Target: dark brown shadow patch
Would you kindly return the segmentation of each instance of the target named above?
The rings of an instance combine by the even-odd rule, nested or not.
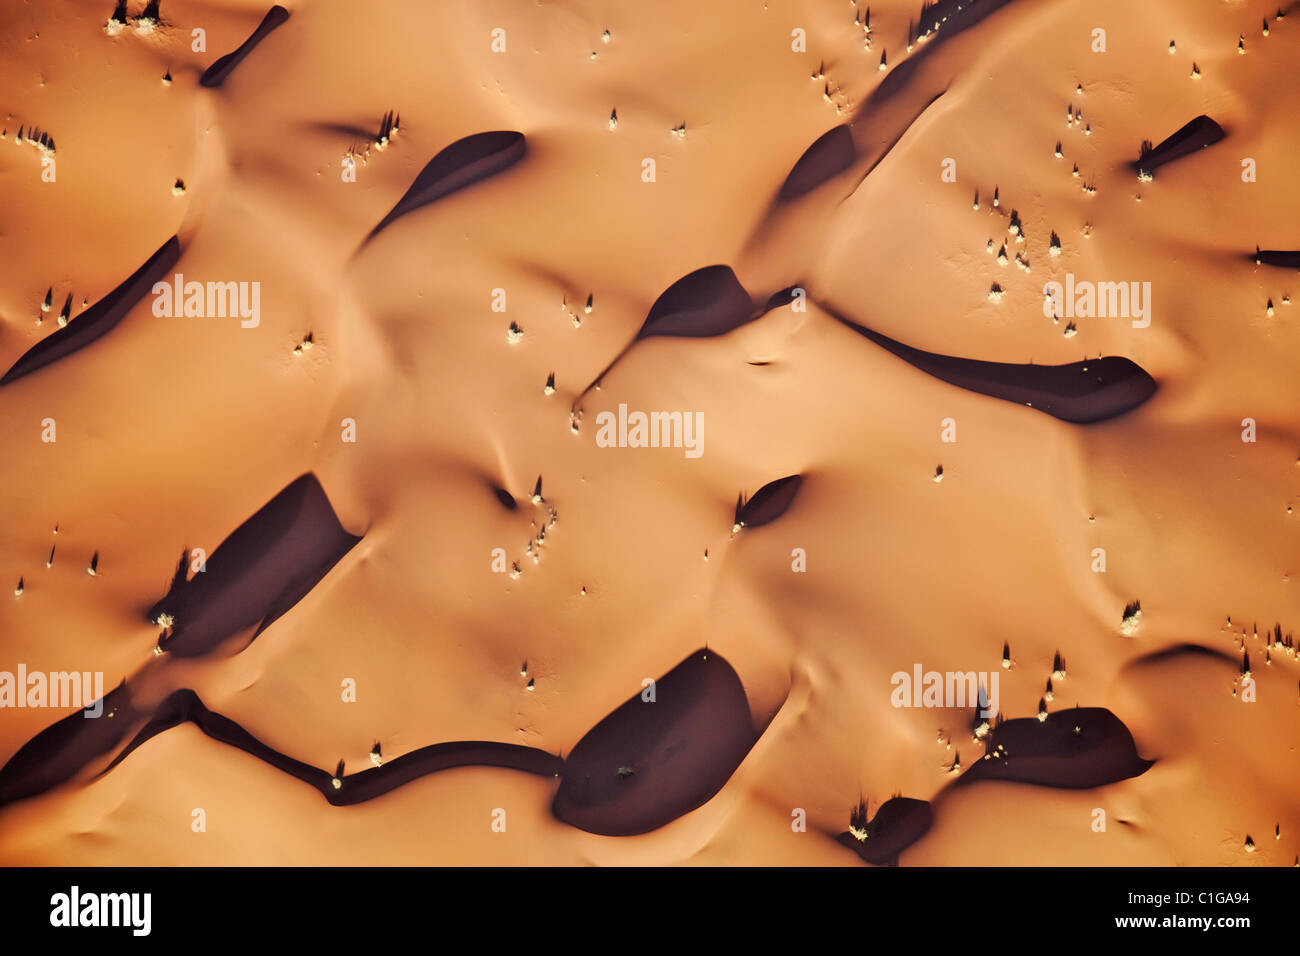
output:
[[[853,823],[866,832],[866,839],[860,840],[849,830],[836,836],[836,841],[852,850],[866,862],[877,865],[897,865],[899,856],[904,849],[919,840],[933,825],[933,813],[929,802],[913,798],[893,797],[882,804],[874,817],[862,827],[857,815],[865,816],[865,806],[860,804]]]
[[[465,766],[494,766],[553,777],[559,774],[563,764],[558,757],[533,748],[487,741],[461,741],[429,745],[356,774],[344,775],[342,763],[334,775],[290,757],[264,744],[236,722],[207,708],[192,690],[184,689],[171,694],[157,710],[152,718],[104,771],[109,771],[149,739],[184,722],[192,723],[211,739],[236,748],[317,789],[330,804],[337,806],[355,805],[376,798],[416,779],[442,770]]]
[[[992,397],[1028,406],[1064,421],[1076,424],[1091,424],[1119,416],[1143,404],[1155,394],[1158,384],[1145,370],[1127,358],[1112,356],[1055,366],[991,362],[948,356],[912,348],[836,315],[837,320],[920,370],[952,385]]]
[[[1155,763],[1140,757],[1131,734],[1122,721],[1106,708],[1076,708],[1048,714],[1045,719],[1024,718],[1001,721],[986,737],[986,754],[963,773],[956,783],[962,785],[982,780],[1003,780],[1064,789],[1090,789],[1140,775]]]
[[[131,708],[124,685],[105,697],[105,717],[87,720],[79,711],[32,738],[0,771],[0,804],[35,795],[67,780],[99,756],[116,747],[135,725],[141,728],[102,772],[108,773],[148,740],[183,723],[192,723],[211,739],[238,749],[317,789],[332,806],[347,806],[371,800],[423,776],[459,766],[492,766],[562,779],[552,810],[559,820],[588,831],[610,835],[629,835],[655,829],[704,804],[720,790],[757,740],[744,690],[732,667],[717,654],[699,650],[656,683],[654,702],[645,702],[639,693],[595,726],[579,742],[567,761],[539,749],[488,741],[453,741],[426,746],[357,774],[347,775],[342,760],[333,774],[293,758],[264,744],[234,720],[209,710],[190,688],[174,692],[140,725],[146,715]]]
[[[746,323],[753,315],[753,301],[728,265],[714,265],[693,271],[670,285],[654,302],[638,335],[638,340],[655,336],[708,337],[723,335]]]
[[[747,501],[742,498],[738,501],[734,518],[734,524],[742,527],[753,528],[772,522],[784,514],[792,504],[801,486],[803,480],[801,475],[792,475],[771,482],[763,486]]]
[[[514,131],[490,131],[473,134],[456,141],[439,152],[422,170],[394,207],[367,236],[367,242],[398,218],[477,182],[497,174],[519,162],[525,156],[526,144],[524,134]]]
[[[72,778],[88,764],[118,746],[142,715],[133,710],[124,682],[102,698],[102,710],[98,717],[88,717],[82,708],[59,720],[38,734],[20,748],[0,770],[0,806],[40,794]]]
[[[703,805],[721,790],[757,740],[742,683],[727,661],[712,651],[697,651],[656,682],[653,702],[647,702],[639,692],[590,730],[578,743],[565,761],[563,778],[553,804],[553,813],[559,820],[592,833],[615,836],[639,834],[656,829]]]
[[[315,476],[309,473],[295,480],[234,531],[206,560],[206,570],[194,573],[188,581],[174,579],[170,591],[150,609],[150,618],[173,629],[159,644],[167,651],[183,658],[209,653],[234,634],[255,626],[254,638],[305,596],[360,539],[343,530],[325,493]]]
[[[766,302],[763,308],[763,315],[779,308],[791,306],[802,298],[806,302],[806,292],[802,286],[797,285],[787,287],[773,294]]]
[[[972,27],[1013,0],[941,0],[937,3],[923,5],[918,23],[908,24],[908,43],[915,48],[902,61],[890,66],[884,78],[857,109],[850,124],[859,153],[873,157],[870,166],[862,178],[866,178],[894,148],[913,125],[946,91],[948,80],[936,79],[928,89],[921,87],[919,81],[926,75],[921,71],[927,61],[938,57],[947,40]]]
[[[857,151],[851,132],[847,124],[833,128],[825,133],[806,149],[789,173],[779,193],[779,200],[788,201],[801,197],[852,166],[857,158]]]
[[[1186,124],[1155,147],[1151,148],[1149,141],[1143,144],[1140,157],[1129,165],[1134,171],[1152,173],[1161,166],[1198,151],[1225,138],[1226,134],[1219,124],[1206,115],[1200,115]]]
[[[909,45],[919,41],[923,44],[917,54],[926,54],[941,41],[975,25],[986,16],[1013,0],[924,0],[917,22],[909,25],[908,38]]]
[[[1221,663],[1232,666],[1238,665],[1238,659],[1222,651],[1201,645],[1184,642],[1138,657],[1125,665],[1125,670],[1149,664],[1161,664],[1174,661],[1193,660]]]
[[[8,384],[90,344],[111,330],[151,289],[154,284],[172,271],[180,256],[179,238],[174,236],[165,243],[133,274],[97,303],[33,346],[0,379],[0,386]]]
[[[720,264],[697,269],[674,282],[656,299],[635,339],[624,348],[574,401],[573,408],[577,409],[588,394],[638,341],[657,336],[680,337],[711,337],[725,334],[758,317],[752,299],[729,266]]]
[[[201,75],[199,82],[201,86],[211,88],[220,87],[232,72],[252,51],[269,34],[289,19],[289,10],[277,4],[270,9],[253,33],[235,50],[219,58]]]
[[[1257,250],[1255,254],[1249,257],[1258,264],[1263,264],[1275,267],[1300,270],[1300,251]]]
[[[489,479],[488,483],[496,498],[501,505],[508,511],[515,511],[518,505],[516,501],[510,493],[505,489],[497,485]]]

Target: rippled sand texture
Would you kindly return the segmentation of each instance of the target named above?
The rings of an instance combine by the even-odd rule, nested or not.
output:
[[[1300,861],[1300,514],[1300,182],[1295,175],[1300,78],[1300,8],[1242,0],[887,2],[534,3],[173,1],[19,2],[0,25],[0,671],[102,671],[106,714],[92,721],[71,708],[0,707],[0,862],[33,864],[1187,864],[1288,866]],[[981,722],[972,706],[896,707],[891,675],[915,669],[997,674],[999,718]],[[1067,279],[1150,284],[1148,322],[1045,312],[1044,286]],[[681,448],[604,447],[599,422],[622,407],[700,419],[698,457]],[[257,317],[172,315],[153,290],[179,273],[188,281],[260,283]]]

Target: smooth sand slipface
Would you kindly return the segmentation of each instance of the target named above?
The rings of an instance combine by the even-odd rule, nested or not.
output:
[[[74,738],[49,730],[68,710],[0,708],[0,862],[13,863],[861,864],[1292,864],[1300,850],[1300,668],[1288,637],[1300,619],[1300,407],[1294,114],[1300,106],[1300,9],[1276,21],[1276,4],[978,2],[908,51],[920,4],[871,3],[869,39],[851,3],[441,4],[285,3],[287,19],[260,3],[163,1],[160,28],[104,30],[112,4],[18,5],[0,31],[0,376],[0,671],[102,671],[115,715]],[[975,742],[971,708],[893,707],[891,674],[923,670],[997,672],[1003,725]],[[160,316],[128,279],[153,266],[198,282],[260,282],[259,318]],[[597,446],[597,416],[620,408],[703,414],[703,451]],[[1043,284],[1076,280],[1151,283],[1152,321],[1043,315]],[[840,843],[860,798],[867,803],[871,851]],[[212,579],[176,571],[190,548],[212,557]],[[635,709],[646,677],[663,693],[648,724]],[[20,125],[54,137],[54,152],[14,139]]]

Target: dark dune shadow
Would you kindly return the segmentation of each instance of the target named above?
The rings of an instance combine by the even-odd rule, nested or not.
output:
[[[920,23],[915,30],[909,29],[909,41],[918,35],[924,37],[902,61],[891,67],[882,81],[864,100],[856,110],[849,125],[859,155],[872,157],[855,186],[855,190],[891,152],[925,112],[945,94],[949,80],[937,79],[927,90],[917,82],[922,66],[937,56],[947,40],[973,27],[1014,0],[940,0],[940,2],[923,4]]]
[[[510,511],[515,511],[518,506],[517,502],[511,494],[505,489],[497,485],[488,478],[488,483],[496,498],[503,507]]]
[[[793,502],[801,486],[803,480],[801,475],[792,475],[771,482],[763,486],[747,501],[738,501],[734,518],[734,524],[749,528],[755,528],[774,521],[786,512]]]
[[[330,121],[318,121],[305,124],[307,128],[320,132],[345,136],[353,140],[360,140],[370,143],[378,143],[387,141],[398,126],[399,115],[394,111],[387,111],[381,119],[377,134],[373,126],[368,128],[359,124]]]
[[[499,173],[519,162],[525,156],[526,144],[524,134],[514,131],[491,131],[473,134],[456,141],[439,152],[422,170],[394,207],[374,228],[366,238],[367,242],[398,218],[468,186]]]
[[[481,766],[509,769],[546,777],[559,777],[565,764],[559,757],[541,750],[518,745],[487,741],[456,741],[430,745],[403,755],[376,768],[343,778],[341,790],[326,795],[334,805],[350,805],[370,800],[406,783],[429,774],[458,767]]]
[[[78,710],[52,724],[21,747],[0,770],[0,806],[40,794],[70,779],[89,763],[117,747],[143,715],[134,711],[124,683],[102,697],[102,713],[97,717],[87,717],[83,710]]]
[[[976,25],[990,15],[1015,0],[939,0],[939,2],[923,4],[920,19],[914,30],[909,30],[909,41],[923,36],[906,59],[891,68],[885,77],[860,106],[854,115],[853,123],[872,119],[871,114],[884,103],[900,95],[912,81],[921,64],[935,56],[945,41]]]
[[[1054,366],[992,362],[948,356],[912,348],[832,313],[837,320],[918,369],[952,385],[1003,400],[1028,406],[1064,421],[1076,424],[1096,423],[1121,415],[1143,404],[1155,394],[1158,384],[1145,370],[1127,358],[1113,356]]]
[[[1182,643],[1137,658],[1124,665],[1126,669],[1148,664],[1157,664],[1171,661],[1189,659],[1224,663],[1235,667],[1239,663],[1238,658],[1215,649],[1192,643]]]
[[[725,334],[744,324],[753,317],[753,301],[728,265],[714,265],[693,271],[670,285],[654,302],[637,336],[638,340],[656,336],[711,337]]]
[[[145,742],[166,731],[188,722],[194,724],[211,738],[238,748],[321,790],[330,789],[330,774],[288,757],[264,745],[235,722],[206,708],[195,692],[189,689],[180,689],[168,696],[126,746],[109,764],[102,773],[108,773]]]
[[[190,551],[189,547],[183,547],[181,551],[178,562],[170,583],[168,593],[172,593],[186,586],[189,577]],[[160,605],[156,603],[150,608],[146,609],[144,613],[147,620],[154,623],[160,611]]]
[[[711,337],[723,335],[762,315],[755,310],[753,301],[729,266],[720,264],[694,270],[671,284],[653,303],[635,339],[626,346],[576,399],[572,407],[577,408],[585,397],[628,352],[637,342],[657,336],[678,337]]]
[[[254,32],[235,50],[219,58],[201,75],[199,82],[201,86],[211,88],[220,87],[232,72],[252,51],[269,34],[289,19],[289,10],[277,4],[270,9]]]
[[[638,692],[594,727],[579,741],[565,762],[562,781],[552,806],[557,819],[589,832],[614,836],[640,834],[661,827],[707,802],[721,790],[757,740],[743,685],[727,661],[711,651],[697,651],[660,679],[655,686],[655,702],[646,702]]]
[[[173,236],[156,251],[139,269],[102,299],[84,312],[69,320],[67,325],[50,334],[25,352],[0,380],[0,386],[7,384],[86,346],[114,328],[138,302],[148,294],[154,284],[172,271],[180,256],[179,237]]]
[[[170,591],[149,611],[153,620],[167,613],[174,621],[172,633],[161,642],[164,649],[183,658],[209,653],[233,634],[255,626],[254,638],[307,594],[360,539],[342,529],[326,495],[314,474],[300,476],[236,529],[206,560],[206,568],[186,581],[174,580]]]
[[[1151,173],[1163,165],[1198,151],[1225,138],[1226,134],[1219,124],[1206,115],[1200,115],[1186,124],[1154,148],[1150,148],[1149,143],[1143,144],[1141,156],[1129,165],[1133,170]]]
[[[837,126],[819,137],[801,156],[789,173],[779,193],[779,200],[789,201],[800,197],[852,166],[858,155],[850,129],[846,126]]]
[[[942,23],[937,34],[927,25],[930,35],[894,66],[856,108],[849,123],[826,132],[807,148],[793,167],[750,240],[751,247],[771,238],[784,204],[806,195],[850,168],[856,168],[856,182],[846,183],[841,199],[860,187],[927,110],[944,95],[951,78],[936,78],[923,87],[918,80],[921,65],[931,59],[946,40],[970,28],[1015,0],[965,0],[925,5],[921,10]]]
[[[156,735],[186,722],[192,723],[210,738],[238,749],[315,788],[334,806],[348,806],[374,799],[418,778],[443,770],[466,766],[494,766],[552,777],[559,774],[563,764],[558,757],[533,748],[487,741],[462,741],[429,745],[356,774],[340,775],[338,788],[333,785],[334,775],[287,756],[261,742],[236,722],[207,708],[192,690],[184,689],[174,693],[160,706],[154,716],[111,763],[104,773],[112,769],[138,747]]]
[[[867,179],[901,141],[906,134],[934,104],[938,102],[946,93],[946,89],[933,94],[922,103],[914,105],[911,113],[904,117],[896,118],[886,127],[886,131],[893,134],[887,140],[882,138],[880,127],[875,125],[869,126],[864,125],[864,132],[859,136],[855,136],[855,142],[859,143],[862,152],[873,157],[866,169],[862,172],[854,186],[855,191]],[[899,74],[904,74],[917,64],[913,61],[908,60],[899,69]]]
[[[1261,250],[1256,252],[1253,256],[1246,256],[1253,261],[1275,267],[1300,270],[1300,251]]]
[[[924,0],[914,31],[909,37],[909,41],[923,40],[926,50],[930,45],[956,34],[977,23],[990,13],[1013,0]]]
[[[358,139],[366,141],[373,140],[375,131],[359,125],[337,122],[313,122],[306,125],[312,130],[325,133],[342,135],[354,139]]]
[[[793,285],[780,290],[769,297],[763,308],[763,314],[792,305],[796,299],[796,290],[804,288],[800,285]]]
[[[106,716],[92,721],[76,713],[35,736],[0,771],[0,804],[36,795],[71,778],[89,762],[116,747],[135,725],[141,728],[102,772],[108,773],[148,740],[184,723],[192,723],[211,739],[238,749],[317,789],[335,807],[369,801],[425,775],[456,767],[491,766],[562,779],[552,809],[558,819],[583,830],[609,835],[629,835],[655,829],[704,804],[721,789],[756,741],[745,692],[736,673],[723,658],[706,650],[694,653],[657,682],[654,702],[644,702],[639,694],[601,721],[581,739],[567,761],[538,749],[490,741],[453,741],[426,746],[356,774],[328,773],[269,747],[233,720],[208,709],[191,689],[173,692],[141,726],[144,714],[131,709],[124,685],[105,697]]]
[[[893,797],[881,805],[873,819],[866,825],[867,839],[861,842],[851,833],[846,831],[837,835],[836,841],[852,850],[868,863],[879,865],[897,865],[899,856],[904,849],[919,840],[932,827],[933,813],[929,802],[913,798]]]
[[[1090,789],[1142,774],[1155,763],[1140,757],[1130,732],[1120,719],[1106,708],[1077,708],[1048,714],[1044,722],[1032,717],[1001,721],[986,737],[986,754],[963,773],[954,786],[964,785],[982,780],[1003,780],[1064,789]]]

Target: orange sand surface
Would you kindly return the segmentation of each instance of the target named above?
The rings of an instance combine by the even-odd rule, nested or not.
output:
[[[1245,0],[981,0],[923,10],[913,1],[755,0],[470,2],[297,0],[221,79],[211,67],[250,38],[270,9],[265,0],[162,0],[155,23],[138,0],[114,23],[112,0],[11,0],[0,32],[0,439],[0,672],[98,672],[131,703],[92,722],[72,708],[0,706],[0,862],[8,864],[863,865],[845,833],[861,800],[870,819],[891,796],[928,802],[933,822],[876,861],[915,865],[1268,865],[1300,864],[1300,428],[1300,270],[1254,256],[1300,249],[1300,7]],[[1089,404],[1115,398],[1087,363],[1117,356],[1156,386],[1090,423],[919,367],[858,330],[939,356],[1006,365],[961,373],[1001,383],[1011,367],[1066,366]],[[162,281],[260,283],[258,317],[159,315],[154,291],[129,297],[114,325],[108,297],[175,235],[180,253]],[[361,778],[429,745],[459,741],[506,743],[542,770],[475,764],[429,772],[347,805]],[[924,671],[996,673],[1000,716],[975,736],[973,706],[897,707],[890,675]],[[181,689],[273,751],[318,771],[320,788],[183,720],[113,759]],[[1117,316],[1048,317],[1043,289],[1075,280],[1150,283],[1148,326]],[[602,446],[597,417],[620,408],[700,416],[701,450]],[[218,547],[300,476],[311,474],[334,514],[304,507],[288,531],[250,524],[248,548]],[[1129,753],[1125,739],[1069,733],[1073,707],[1108,710],[1142,764],[1080,788],[1068,776]],[[1205,115],[1224,137],[1147,171],[1142,154]],[[67,717],[107,740],[85,759],[37,734]],[[783,194],[788,175],[818,138],[841,125],[834,152],[809,153],[810,188]],[[72,298],[58,356],[30,365]],[[1008,779],[964,775],[984,760],[1005,761]],[[213,566],[175,572],[200,547]],[[672,720],[648,730],[638,705]],[[744,691],[725,698],[727,665]]]

